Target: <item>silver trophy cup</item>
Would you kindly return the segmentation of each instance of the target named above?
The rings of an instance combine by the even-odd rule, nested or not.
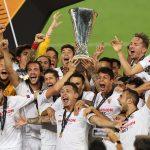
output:
[[[89,57],[88,48],[88,38],[92,28],[94,22],[96,18],[97,14],[94,10],[86,8],[73,8],[72,10],[71,8],[69,12],[71,16],[74,29],[75,37],[75,41],[77,46],[76,48],[76,52],[74,58],[74,59],[85,58]]]

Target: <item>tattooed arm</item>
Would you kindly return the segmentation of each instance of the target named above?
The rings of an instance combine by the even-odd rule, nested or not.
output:
[[[26,118],[22,116],[18,117],[20,118],[16,118],[16,122],[15,127],[18,128],[27,124],[32,124],[39,125],[47,123],[50,123],[51,121],[51,119],[47,116],[41,116],[34,118]]]

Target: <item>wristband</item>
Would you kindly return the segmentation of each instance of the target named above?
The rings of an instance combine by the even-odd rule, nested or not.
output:
[[[37,50],[37,49],[39,45],[39,43],[36,43],[34,41],[31,47],[32,49]]]

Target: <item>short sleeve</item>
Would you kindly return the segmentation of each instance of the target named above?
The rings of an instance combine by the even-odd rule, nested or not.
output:
[[[92,101],[94,97],[94,93],[91,91],[87,91],[83,93],[83,97],[81,98],[88,100],[88,101]]]
[[[150,55],[148,55],[148,56],[144,58],[144,59],[139,62],[139,63],[142,67],[144,69],[148,67],[149,65],[150,67]]]
[[[8,97],[11,101],[10,100],[11,104],[10,106],[15,108],[16,111],[27,105],[33,101],[34,99],[34,95],[32,94],[24,96],[22,96],[16,95],[18,96],[12,96]]]

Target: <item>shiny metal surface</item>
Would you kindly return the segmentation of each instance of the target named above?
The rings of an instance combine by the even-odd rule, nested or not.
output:
[[[92,25],[93,27],[93,22],[95,21],[97,14],[94,10],[86,8],[73,8],[72,10],[71,8],[69,12],[71,16],[74,29],[75,36],[75,40],[77,45],[76,50],[75,57],[80,58],[84,57],[88,57],[89,53],[88,52],[88,39],[90,32],[91,34]]]

